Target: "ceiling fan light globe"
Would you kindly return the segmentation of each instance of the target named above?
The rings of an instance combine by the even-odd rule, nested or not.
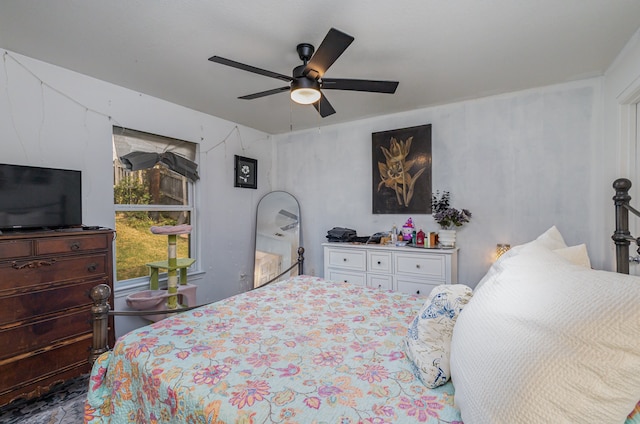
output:
[[[317,102],[321,97],[319,81],[303,77],[298,77],[293,80],[291,84],[291,91],[290,95],[292,100],[297,103],[305,105],[311,104]]]
[[[294,102],[305,105],[312,104],[316,102],[321,98],[321,94],[318,90],[311,88],[300,88],[291,91],[291,98]]]

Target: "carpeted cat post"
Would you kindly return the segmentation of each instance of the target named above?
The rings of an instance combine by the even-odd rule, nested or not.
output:
[[[196,306],[196,293],[197,285],[187,284],[187,270],[196,260],[192,258],[177,258],[177,239],[178,235],[191,234],[191,225],[177,225],[175,226],[153,226],[149,229],[153,234],[166,235],[168,239],[167,260],[149,263],[145,264],[150,268],[149,290],[140,292],[127,296],[127,304],[135,310],[168,310],[177,309],[182,306]],[[167,290],[159,290],[159,274],[161,269],[167,269]],[[145,316],[148,320],[157,321],[168,316],[158,314]],[[179,305],[178,296],[182,296],[184,305]]]

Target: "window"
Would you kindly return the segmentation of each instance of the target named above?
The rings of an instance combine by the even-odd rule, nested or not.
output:
[[[156,226],[192,224],[194,217],[194,183],[198,178],[195,164],[197,145],[186,141],[169,138],[132,130],[114,127],[113,132],[113,142],[114,198],[116,229],[116,281],[129,280],[150,275],[147,263],[166,260],[168,255],[167,236],[151,234],[150,227]],[[194,231],[190,234],[178,236],[177,258],[191,257],[197,259],[194,249]]]

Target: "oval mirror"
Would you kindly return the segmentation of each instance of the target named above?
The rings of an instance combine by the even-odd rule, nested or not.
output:
[[[258,287],[271,280],[288,268],[297,260],[298,255],[297,251],[300,244],[300,210],[298,202],[294,196],[284,191],[275,191],[267,194],[258,203],[256,215],[255,254],[254,271],[254,288]],[[290,273],[284,275],[278,280],[283,280],[298,274],[296,266]]]

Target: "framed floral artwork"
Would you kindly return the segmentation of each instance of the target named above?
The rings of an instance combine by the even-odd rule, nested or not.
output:
[[[372,133],[372,167],[373,173],[372,196],[372,214],[431,214],[432,180],[432,173],[431,124],[413,127]]]
[[[234,166],[235,179],[234,186],[236,187],[257,189],[257,160],[236,155],[235,156],[235,168]]]

